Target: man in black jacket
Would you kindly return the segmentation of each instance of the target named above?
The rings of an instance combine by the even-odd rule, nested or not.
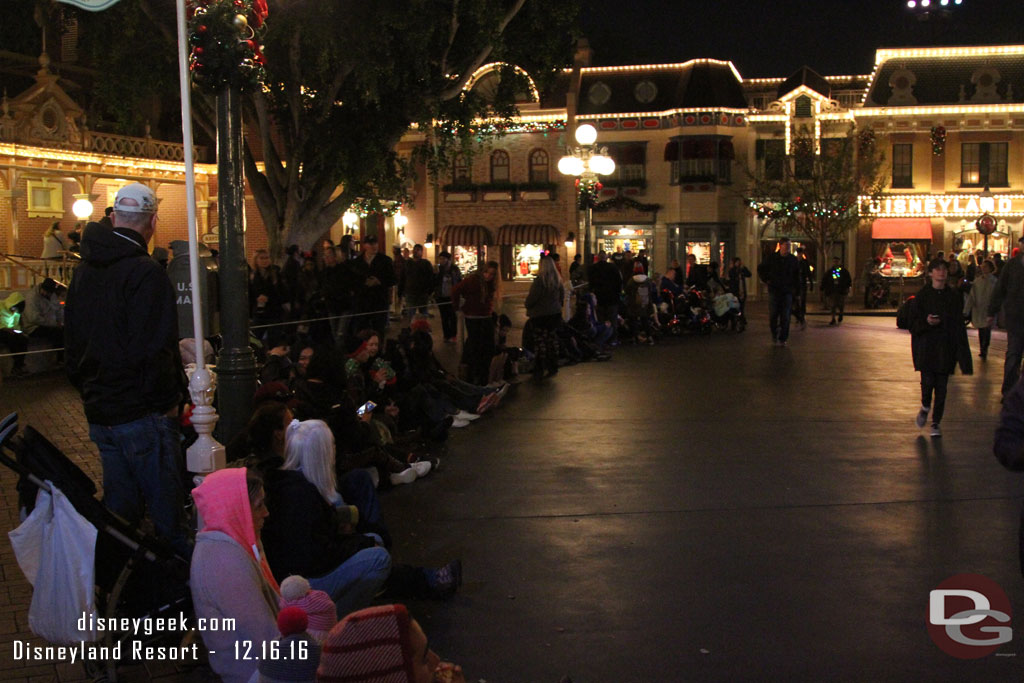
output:
[[[156,228],[157,199],[150,188],[134,182],[117,192],[112,216],[113,230],[92,222],[83,230],[82,261],[74,273],[65,304],[65,337],[67,374],[82,396],[91,438],[99,448],[103,467],[104,504],[133,524],[139,521],[145,504],[158,534],[168,540],[178,552],[188,554],[189,545],[181,523],[183,506],[178,411],[185,392],[185,380],[178,348],[178,327],[174,293],[166,272],[148,255],[147,246]]]
[[[356,318],[352,327],[353,331],[371,328],[383,335],[388,327],[389,290],[397,283],[393,260],[380,252],[377,237],[370,235],[362,240],[362,255],[349,263],[354,284],[356,309],[361,315]]]
[[[769,300],[770,328],[773,342],[785,347],[789,336],[790,318],[795,293],[799,285],[800,265],[796,257],[790,253],[790,243],[789,238],[783,237],[779,239],[777,251],[773,252],[759,267],[759,276],[769,287]]]
[[[1020,374],[1021,359],[1024,354],[1024,249],[1020,257],[1008,259],[999,275],[999,279],[992,296],[989,308],[989,328],[1002,307],[1003,314],[1002,326],[1007,330],[1007,346],[1004,365],[1004,376],[1002,386],[1002,393],[1004,397],[1012,390]],[[1024,247],[1024,236],[1020,240],[1020,247]]]
[[[612,325],[613,329],[617,329],[618,309],[623,282],[619,270],[614,264],[609,262],[607,252],[601,251],[598,256],[598,261],[589,266],[587,279],[590,291],[594,294],[597,301],[596,312],[598,319],[602,322],[608,322]]]

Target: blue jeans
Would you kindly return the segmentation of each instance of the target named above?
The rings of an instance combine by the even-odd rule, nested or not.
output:
[[[790,318],[793,302],[793,294],[790,292],[771,292],[769,305],[770,327],[773,340],[777,340],[784,343],[789,338]]]
[[[180,434],[177,419],[158,414],[152,414],[128,423],[110,426],[89,424],[90,439],[99,447],[103,469],[104,505],[134,525],[138,524],[147,508],[158,535],[168,541],[175,551],[187,558],[191,556],[191,549],[182,523],[183,499],[181,468]]]
[[[347,614],[370,605],[374,596],[384,584],[391,571],[391,557],[386,549],[379,547],[362,549],[353,555],[334,570],[321,577],[308,579],[311,587],[328,593],[335,604],[339,620],[344,618]]]

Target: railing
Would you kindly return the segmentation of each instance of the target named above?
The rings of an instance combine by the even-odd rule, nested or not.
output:
[[[29,289],[48,277],[52,278],[61,284],[66,286],[70,281],[73,270],[80,260],[79,256],[71,252],[62,252],[61,258],[47,259],[0,253],[0,290],[8,291]]]
[[[146,158],[170,161],[184,161],[184,144],[157,140],[150,137],[133,137],[102,133],[85,130],[83,137],[83,150],[103,154]],[[205,147],[195,145],[194,150],[196,159],[205,158]]]

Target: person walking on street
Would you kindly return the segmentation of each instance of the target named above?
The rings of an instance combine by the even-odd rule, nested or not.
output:
[[[539,271],[532,283],[525,302],[526,314],[533,324],[536,354],[537,355],[534,373],[535,379],[554,376],[558,371],[559,346],[558,337],[558,329],[562,323],[561,311],[565,295],[563,284],[554,262],[548,255],[540,259]]]
[[[1002,396],[1006,396],[1016,383],[1019,376],[1022,357],[1024,353],[1024,250],[1021,255],[1009,259],[1004,265],[1000,274],[988,308],[989,328],[995,321],[995,316],[1002,310],[1003,316],[1002,325],[1007,331],[1007,346],[1005,355],[1004,374],[1002,386]],[[1019,241],[1024,247],[1024,236]]]
[[[793,313],[802,329],[806,329],[806,311],[808,288],[813,289],[813,279],[812,268],[807,258],[803,247],[799,247],[796,251],[796,255],[799,266],[799,280],[794,302],[794,309]]]
[[[452,261],[451,253],[442,250],[437,257],[437,271],[434,294],[441,318],[443,335],[445,343],[455,343],[457,331],[457,318],[455,309],[452,303],[452,293],[455,287],[462,279],[461,271]]]
[[[457,309],[463,311],[467,335],[463,349],[462,362],[467,368],[467,381],[482,386],[488,385],[491,363],[495,348],[494,304],[497,297],[497,275],[499,264],[495,261],[488,261],[483,269],[470,274],[454,287],[452,297]]]
[[[732,261],[732,265],[727,274],[727,279],[730,292],[736,296],[740,305],[740,313],[744,315],[745,309],[745,302],[747,297],[748,289],[747,281],[752,275],[748,268],[744,266],[740,257],[734,257]]]
[[[429,299],[434,289],[435,277],[433,265],[423,257],[424,246],[417,244],[413,247],[412,258],[404,261],[405,291],[405,306],[408,310],[408,316],[410,320],[416,313],[427,315]]]
[[[187,388],[178,344],[178,321],[174,291],[165,271],[148,255],[147,248],[157,225],[157,200],[151,189],[136,182],[120,188],[114,201],[113,231],[91,222],[83,232],[82,262],[75,270],[65,304],[66,366],[70,380],[82,395],[90,436],[99,449],[103,470],[104,504],[131,524],[139,523],[144,502],[156,530],[178,552],[188,557],[191,551],[182,523],[184,498],[180,473],[182,469],[178,412]]]
[[[799,285],[800,265],[796,257],[790,253],[790,238],[783,237],[778,240],[778,249],[765,260],[758,269],[760,278],[767,284],[769,291],[769,303],[770,329],[773,343],[785,347],[789,336],[790,318],[794,297]]]
[[[619,269],[612,263],[608,262],[608,254],[602,250],[598,255],[598,261],[590,265],[587,275],[590,290],[595,296],[597,303],[596,311],[599,321],[610,323],[613,329],[618,329],[618,310],[623,284]]]
[[[832,259],[832,266],[825,274],[821,284],[822,290],[830,307],[831,315],[830,327],[842,323],[846,299],[852,286],[852,279],[848,271],[842,266],[840,258],[837,256]]]
[[[983,260],[979,266],[971,288],[966,297],[964,309],[964,317],[969,316],[978,333],[980,350],[979,357],[983,360],[987,359],[987,354],[991,339],[991,328],[988,317],[988,309],[998,280],[994,274],[994,264],[988,260]]]
[[[963,315],[962,297],[958,290],[948,285],[948,265],[944,260],[936,259],[928,264],[928,280],[910,304],[909,317],[914,369],[920,373],[921,391],[921,406],[915,420],[918,427],[924,427],[931,412],[931,437],[942,437],[940,425],[943,416],[949,377],[959,363],[962,374],[971,375],[973,370]]]

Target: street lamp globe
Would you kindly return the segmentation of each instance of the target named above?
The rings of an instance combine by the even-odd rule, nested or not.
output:
[[[93,204],[86,198],[78,198],[72,206],[72,213],[80,220],[84,220],[90,217],[93,211]]]
[[[597,133],[596,129],[591,124],[582,124],[575,129],[575,138],[579,145],[591,145],[596,141]]]
[[[584,170],[584,162],[579,158],[575,156],[563,156],[558,163],[558,171],[564,175],[577,176],[582,174]]]
[[[589,161],[589,170],[594,173],[600,175],[609,175],[613,173],[615,169],[615,164],[613,159],[609,156],[597,154],[591,157]]]

